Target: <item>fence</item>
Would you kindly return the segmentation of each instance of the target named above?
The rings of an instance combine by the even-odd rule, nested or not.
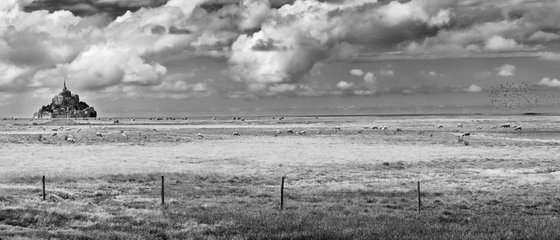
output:
[[[279,187],[280,191],[279,200],[280,203],[279,207],[280,211],[284,210],[285,196],[285,181],[286,177],[282,175]],[[420,214],[422,206],[422,201],[421,197],[422,197],[420,181],[417,181],[416,187],[417,205],[417,210]],[[165,176],[161,176],[160,198],[162,207],[165,203],[165,194],[166,193],[165,188],[166,187],[165,182]],[[47,197],[46,178],[43,174],[42,179],[42,201],[46,201]],[[316,196],[320,194],[313,194],[299,193],[300,196],[308,195],[312,196]],[[356,192],[339,192],[335,193],[337,194],[352,194]],[[331,197],[332,196],[336,194],[331,193]]]

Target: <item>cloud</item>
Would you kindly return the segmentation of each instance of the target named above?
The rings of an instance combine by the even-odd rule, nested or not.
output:
[[[343,90],[347,90],[352,88],[354,87],[354,83],[343,81],[341,81],[336,84],[336,87]]]
[[[556,61],[560,61],[560,53],[552,52],[544,52],[540,53],[540,58],[541,60]]]
[[[508,77],[516,75],[514,73],[517,68],[513,65],[507,64],[503,66],[495,69],[498,71],[497,75],[503,77]]]
[[[477,93],[482,91],[482,88],[474,84],[471,84],[468,88],[462,89],[466,92],[473,93]]]
[[[486,39],[485,46],[484,45],[485,50],[494,51],[514,50],[523,48],[523,46],[519,44],[513,39],[507,39],[500,36],[493,36],[487,40]]]
[[[367,72],[364,76],[364,83],[365,85],[369,90],[372,94],[376,93],[378,89],[378,81],[377,77],[374,73],[370,72]]]
[[[354,76],[363,76],[364,74],[364,72],[360,69],[351,69],[350,72],[351,75]]]
[[[555,88],[560,87],[560,80],[556,79],[552,79],[547,77],[545,77],[536,84],[536,85],[548,87]]]

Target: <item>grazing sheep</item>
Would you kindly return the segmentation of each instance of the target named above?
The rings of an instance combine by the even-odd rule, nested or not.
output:
[[[278,135],[280,135],[282,133],[279,128],[278,130],[277,128],[276,133]]]
[[[67,136],[66,141],[71,143],[75,143],[75,141],[72,137],[68,137]]]
[[[383,130],[387,130],[389,128],[386,126],[382,126],[381,129]]]
[[[298,131],[296,131],[295,134],[300,135],[300,132]]]
[[[239,132],[233,132],[233,136],[240,136]]]
[[[204,137],[201,133],[197,133],[197,135],[199,138],[203,138]]]
[[[218,118],[214,117],[213,116],[212,120],[216,120]]]
[[[375,130],[380,129],[376,126],[373,126],[372,129]]]
[[[477,126],[476,128],[477,130],[481,130],[483,128],[481,126]]]
[[[52,128],[52,131],[58,131],[58,128]]]
[[[466,132],[462,134],[461,137],[465,137],[470,136],[470,132]]]
[[[341,131],[341,130],[340,126],[335,126],[334,128],[335,132]]]
[[[287,132],[288,133],[290,134],[294,134],[294,131],[292,129],[288,129]]]
[[[460,122],[459,124],[458,122],[457,127],[462,128],[463,126]]]
[[[121,133],[121,137],[122,136],[127,139],[128,139],[128,137],[125,133]]]
[[[440,125],[437,126],[437,128],[443,128],[444,126],[440,124]]]
[[[53,136],[57,136],[57,133],[56,132],[51,135]]]
[[[113,122],[114,124],[118,124],[119,122],[119,120],[114,120]]]
[[[133,117],[132,116],[131,121],[135,121],[135,118]]]
[[[461,144],[464,140],[462,136],[457,136],[459,144],[460,142]]]
[[[516,126],[514,130],[518,131],[516,130],[522,130],[522,127],[521,126],[517,126],[517,128]]]
[[[283,120],[285,118],[283,117],[279,117],[279,120]]]
[[[239,119],[242,121],[243,121],[247,120],[244,118]]]
[[[501,124],[501,127],[504,128],[510,128],[511,126],[511,124],[509,123],[508,123]]]
[[[397,128],[396,131],[397,132],[401,132],[404,131],[400,128]]]
[[[300,131],[301,136],[302,135],[305,135],[307,133],[305,132],[307,131],[304,130]]]
[[[96,136],[99,137],[103,137],[103,136],[100,132],[96,132]]]

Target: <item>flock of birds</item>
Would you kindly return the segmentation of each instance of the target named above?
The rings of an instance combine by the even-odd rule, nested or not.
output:
[[[508,112],[513,111],[528,111],[541,103],[551,103],[554,97],[542,91],[538,91],[525,83],[514,83],[507,81],[505,81],[496,86],[492,86],[488,93],[490,102],[496,109]]]

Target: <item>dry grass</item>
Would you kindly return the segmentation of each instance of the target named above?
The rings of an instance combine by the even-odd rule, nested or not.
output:
[[[17,134],[1,135],[6,147],[0,148],[4,156],[8,156],[0,170],[0,238],[121,239],[552,239],[560,237],[560,195],[560,180],[556,134],[560,125],[550,124],[545,128],[536,127],[549,119],[522,119],[517,123],[524,126],[522,133],[511,129],[491,129],[507,119],[399,119],[374,119],[312,121],[308,125],[301,118],[284,124],[261,120],[255,126],[234,128],[238,123],[221,122],[215,125],[180,125],[116,126],[96,125],[73,133],[78,142],[74,145],[52,137],[50,144],[33,140],[26,132],[43,125],[4,125],[5,131],[21,131]],[[41,200],[39,167],[50,166],[42,160],[57,167],[46,171],[48,194],[47,202]],[[286,175],[285,210],[279,211],[279,183],[281,175]],[[160,175],[166,175],[166,206],[159,206]],[[416,180],[422,183],[422,211],[419,216],[416,211]],[[307,131],[306,135],[282,135],[274,137],[277,128]],[[468,146],[457,142],[456,134],[471,131]],[[120,139],[122,129],[129,135],[144,135],[148,141],[138,138]],[[363,126],[388,125],[390,130],[365,130]],[[77,154],[90,149],[100,151],[93,156]],[[92,137],[98,131],[107,131],[103,138]],[[340,125],[344,131],[334,132],[333,125]],[[240,131],[241,137],[230,136],[232,131]],[[65,152],[75,159],[64,160]],[[205,138],[196,138],[197,132],[202,132]],[[441,123],[447,125],[442,129],[434,127]],[[464,128],[453,127],[460,121]],[[66,165],[70,168],[54,170]],[[39,155],[44,158],[26,158]],[[10,143],[15,140],[23,144]]]

